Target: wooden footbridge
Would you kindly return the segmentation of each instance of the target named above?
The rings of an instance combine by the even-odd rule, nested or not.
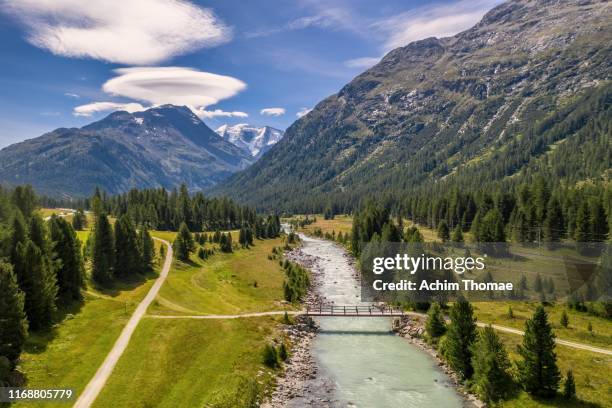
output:
[[[407,315],[402,309],[388,306],[360,305],[341,306],[335,305],[317,305],[313,306],[307,306],[305,314],[309,316],[324,317],[399,317]]]

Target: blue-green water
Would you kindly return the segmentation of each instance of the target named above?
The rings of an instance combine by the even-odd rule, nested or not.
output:
[[[325,317],[318,319],[321,331],[313,343],[312,351],[318,367],[318,378],[308,387],[309,393],[320,394],[321,406],[384,407],[411,407],[462,407],[465,403],[430,356],[404,339],[391,333],[391,320],[387,318],[359,318]],[[322,272],[322,284],[318,290],[325,299],[338,305],[360,305],[360,289],[349,260],[344,250],[331,242],[302,236],[304,252],[318,259],[317,266]],[[327,392],[321,385],[325,378],[333,386],[333,392]],[[305,401],[299,399],[289,406],[305,406]]]

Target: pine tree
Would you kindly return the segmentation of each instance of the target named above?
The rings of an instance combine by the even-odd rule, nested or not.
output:
[[[523,341],[518,350],[523,359],[518,365],[519,375],[519,381],[527,392],[534,395],[547,398],[554,397],[557,391],[560,380],[560,374],[556,363],[555,344],[555,337],[551,327],[548,321],[548,317],[544,307],[540,305],[537,308],[532,318],[527,321]]]
[[[450,313],[451,322],[447,330],[445,355],[451,367],[459,374],[462,379],[468,379],[472,377],[473,369],[471,362],[472,356],[471,347],[476,338],[476,325],[472,306],[466,299],[460,299],[452,305]]]
[[[114,276],[126,278],[142,271],[142,262],[139,247],[139,242],[137,234],[131,220],[126,214],[119,218],[115,224],[115,229],[114,233],[115,239],[115,259]]]
[[[36,208],[38,204],[36,196],[31,185],[26,185],[24,186],[18,186],[13,190],[12,199],[13,204],[20,210],[24,217],[29,218],[32,214]]]
[[[439,303],[435,302],[430,307],[428,314],[428,318],[426,324],[426,331],[430,338],[434,339],[442,336],[446,331],[446,324],[443,316],[441,310]]]
[[[575,226],[574,233],[574,240],[579,243],[591,241],[591,229],[590,220],[589,207],[586,201],[583,201],[579,207],[576,216]]]
[[[188,228],[186,223],[182,222],[180,226],[179,231],[173,245],[176,255],[177,259],[184,261],[188,261],[190,253],[195,250],[195,244],[191,233]]]
[[[437,231],[437,235],[443,242],[447,242],[450,238],[450,233],[448,225],[445,220],[441,220],[439,223]]]
[[[25,244],[18,244],[18,259],[16,264],[24,273],[19,279],[19,284],[25,295],[25,309],[30,326],[33,330],[37,330],[49,327],[51,325],[53,316],[56,310],[57,282],[55,274],[51,267],[49,259],[45,255],[32,241],[28,240]]]
[[[28,238],[28,231],[23,215],[20,211],[16,211],[13,218],[12,225],[12,229],[10,247],[10,257],[12,265],[16,265],[18,254],[17,250],[18,244],[22,244],[26,242]],[[15,273],[17,274],[18,280],[21,271],[15,270]]]
[[[47,236],[47,230],[41,215],[35,214],[30,217],[29,226],[29,237],[32,242],[46,255],[48,255],[50,251],[49,242]]]
[[[559,201],[555,196],[549,201],[546,213],[546,217],[544,221],[543,230],[544,241],[549,242],[559,242],[564,234],[564,223],[562,210]]]
[[[12,361],[18,358],[21,352],[27,336],[28,324],[25,311],[25,295],[20,289],[10,264],[0,262],[0,356],[4,356]]]
[[[77,237],[75,232],[69,223],[64,219],[53,215],[49,223],[50,238],[53,243],[53,260],[57,266],[56,270],[58,286],[58,299],[63,303],[67,304],[73,301],[77,301],[82,300],[81,289],[84,285],[85,281],[84,279],[85,275],[83,260],[81,254],[80,242]]]
[[[477,237],[477,242],[489,242],[497,243],[506,242],[503,222],[500,212],[496,209],[492,209],[483,217],[478,228]]]
[[[106,215],[101,213],[97,218],[93,235],[92,262],[92,276],[93,280],[102,285],[108,285],[112,280],[115,261],[115,247],[113,231]]]
[[[563,395],[564,399],[568,400],[572,400],[575,399],[576,395],[576,391],[575,382],[572,370],[570,368],[567,372],[566,378],[564,384]]]
[[[565,328],[567,328],[569,324],[569,318],[567,313],[564,309],[562,312],[562,314],[560,320],[560,325]]]
[[[512,381],[508,371],[510,368],[510,361],[507,353],[501,341],[493,329],[490,325],[484,328],[479,334],[477,339],[472,348],[472,363],[474,370],[474,379],[475,388],[479,396],[485,401],[494,401],[502,398],[507,391]]]
[[[589,204],[590,213],[589,216],[590,232],[591,240],[594,242],[602,242],[606,241],[608,232],[608,224],[606,215],[605,210],[602,204],[600,199],[594,198]]]
[[[542,279],[539,273],[537,273],[537,274],[534,281],[534,290],[539,293],[543,291],[543,284]]]
[[[457,225],[453,231],[451,238],[451,241],[458,243],[460,243],[464,242],[464,240],[461,226],[459,225]]]
[[[141,257],[141,263],[142,267],[141,271],[145,273],[153,270],[153,266],[155,258],[155,249],[153,240],[146,226],[143,226],[139,232],[139,250]]]
[[[87,225],[87,220],[83,210],[79,208],[80,209],[77,209],[73,216],[72,223],[72,225],[75,231],[80,231],[85,229]]]

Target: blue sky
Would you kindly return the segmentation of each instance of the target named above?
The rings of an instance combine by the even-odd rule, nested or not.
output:
[[[213,129],[223,124],[247,123],[285,128],[325,97],[336,92],[355,76],[372,65],[389,50],[421,38],[450,35],[470,27],[501,0],[461,0],[457,1],[387,0],[196,1],[175,0],[0,0],[0,128],[0,148],[60,127],[82,126],[119,109],[138,110],[165,103],[187,104]]]

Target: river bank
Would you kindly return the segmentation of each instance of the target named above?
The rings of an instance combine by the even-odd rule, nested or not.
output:
[[[394,321],[394,331],[399,336],[405,339],[411,344],[419,348],[424,352],[431,356],[436,362],[438,366],[453,382],[457,392],[461,393],[465,400],[466,406],[477,408],[481,408],[487,406],[477,396],[464,390],[458,376],[442,358],[434,347],[424,340],[425,328],[425,318],[417,316],[405,316]]]
[[[316,318],[318,328],[315,333],[307,334],[296,325],[285,333],[293,339],[293,353],[270,401],[265,407],[372,407],[474,407],[457,391],[456,384],[441,368],[433,357],[415,345],[408,345],[406,340],[392,332],[392,320],[388,318],[374,318],[348,319],[339,317]],[[301,235],[303,246],[286,254],[286,258],[311,270],[312,284],[306,303],[310,305],[324,304],[345,305],[355,305],[368,304],[361,301],[359,278],[354,267],[354,259],[347,254],[345,249],[332,242]]]

